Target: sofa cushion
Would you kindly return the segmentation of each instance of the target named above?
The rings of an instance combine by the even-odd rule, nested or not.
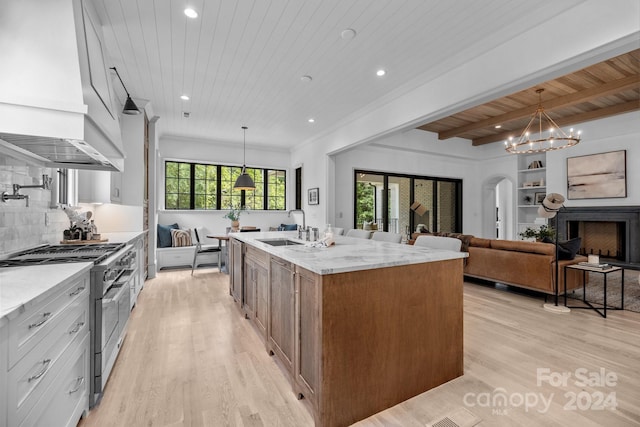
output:
[[[500,240],[496,239],[491,241],[491,248],[505,250],[546,255],[554,255],[555,251],[554,245],[540,242],[536,242],[513,240]]]
[[[479,247],[490,248],[491,246],[491,239],[472,237],[470,241],[470,246]]]
[[[178,229],[179,227],[177,223],[169,225],[165,225],[159,224],[157,226],[157,248],[171,247],[172,243],[171,230],[174,229]]]

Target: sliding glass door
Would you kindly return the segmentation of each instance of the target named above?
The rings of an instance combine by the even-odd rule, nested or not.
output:
[[[354,214],[354,228],[363,228],[365,223],[376,223],[378,230],[409,234],[419,227],[430,231],[453,232],[462,232],[462,180],[455,179],[427,177],[356,170],[354,176],[355,189]]]

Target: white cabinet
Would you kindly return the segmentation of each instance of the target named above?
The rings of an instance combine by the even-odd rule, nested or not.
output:
[[[78,203],[107,203],[111,202],[110,190],[111,182],[111,172],[105,171],[79,170],[77,172]]]
[[[145,268],[144,248],[145,236],[144,234],[130,242],[133,246],[136,256],[136,258],[132,267],[134,277],[132,277],[130,282],[131,290],[130,296],[131,300],[131,310],[136,302],[139,294],[142,289],[145,278]]]
[[[4,394],[3,405],[6,404],[7,426],[52,425],[60,426],[75,425],[83,412],[88,410],[89,398],[88,382],[89,376],[89,271],[62,282],[57,286],[53,297],[32,306],[25,306],[24,311],[9,320],[5,349],[7,349],[7,364],[1,368],[6,376],[0,395]]]
[[[538,218],[537,210],[540,205],[540,201],[546,196],[546,155],[543,153],[534,153],[530,154],[518,154],[518,185],[517,192],[518,230],[518,234],[528,227],[536,227],[547,222]]]
[[[8,326],[2,324],[3,320],[0,320],[0,427],[7,427],[7,412],[6,407],[7,403],[6,390],[6,386],[7,382],[6,378],[8,362]]]

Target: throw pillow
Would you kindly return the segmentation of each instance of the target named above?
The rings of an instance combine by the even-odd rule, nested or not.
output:
[[[165,225],[157,224],[157,248],[172,247],[172,241],[171,230],[179,228],[178,224],[176,223],[169,225]]]
[[[581,238],[579,237],[565,241],[558,241],[558,260],[573,260],[580,248],[581,244]],[[548,237],[544,237],[541,241],[547,243],[555,244],[554,240]]]
[[[573,260],[581,246],[581,240],[580,236],[575,238],[567,241],[562,242],[558,242],[558,256],[559,260]]]
[[[175,247],[192,246],[191,229],[182,230],[184,229],[171,229],[172,246]]]

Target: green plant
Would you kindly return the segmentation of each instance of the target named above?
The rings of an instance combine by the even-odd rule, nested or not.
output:
[[[541,240],[546,237],[552,240],[555,236],[555,231],[553,228],[546,225],[542,225],[538,228],[527,227],[524,231],[519,234],[521,238],[534,238],[537,240]]]
[[[227,218],[232,221],[238,221],[242,212],[247,210],[245,205],[241,207],[230,207],[230,210],[223,217],[223,218]]]

